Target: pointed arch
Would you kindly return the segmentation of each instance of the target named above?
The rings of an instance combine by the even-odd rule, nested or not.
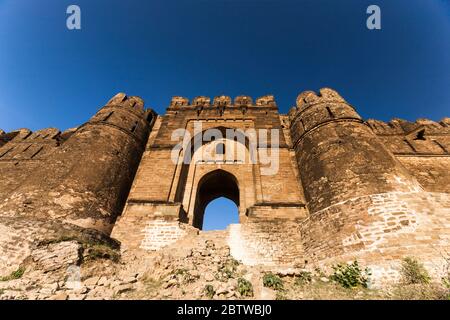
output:
[[[224,197],[234,202],[238,208],[240,203],[239,196],[239,188],[238,181],[234,175],[222,169],[217,169],[204,175],[200,180],[197,187],[194,210],[193,222],[193,226],[197,228],[202,229],[205,210],[206,206],[212,201],[220,197]]]

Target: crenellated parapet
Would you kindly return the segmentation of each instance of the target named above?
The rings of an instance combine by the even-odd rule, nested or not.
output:
[[[211,99],[209,97],[203,96],[197,96],[199,97],[195,97],[193,101],[193,105],[196,106],[205,107],[209,107],[211,104]]]
[[[260,98],[256,99],[256,106],[262,106],[277,107],[277,105],[275,99],[273,95],[265,95],[267,96],[258,97]]]
[[[138,112],[143,113],[144,111],[144,102],[142,98],[135,96],[128,96],[124,93],[117,93],[107,104],[107,106],[119,106],[124,108],[128,108],[136,110]]]
[[[234,100],[234,105],[236,106],[245,107],[249,107],[253,105],[253,101],[251,97],[249,96],[239,95],[241,96],[237,96]]]
[[[88,122],[77,128],[69,129],[63,132],[55,128],[50,128],[38,130],[33,132],[28,129],[21,129],[6,133],[0,134],[0,161],[13,161],[15,162],[23,160],[40,160],[44,159],[57,147],[67,142],[74,134],[79,135],[85,132],[84,136],[88,136],[92,129],[101,126],[107,126],[128,135],[138,142],[143,148],[149,129],[149,124],[153,123],[157,113],[150,109],[144,110],[144,102],[140,97],[132,96],[128,96],[124,93],[119,93],[109,100],[107,104],[100,109]]]
[[[365,122],[372,130],[385,144],[387,148],[397,155],[450,155],[450,123],[449,118],[445,118],[438,122],[427,119],[419,119],[414,122],[396,118],[388,122],[370,119]]]
[[[18,142],[27,138],[32,134],[32,131],[26,128],[22,128],[20,129],[14,130],[3,135],[3,138],[8,141]]]
[[[156,113],[151,109],[144,109],[144,102],[140,97],[134,96],[128,96],[124,93],[118,93],[86,123],[78,128],[77,131],[85,131],[87,126],[91,126],[106,125],[117,129],[132,136],[140,142],[144,141],[148,133],[148,124],[153,122],[156,117]]]
[[[450,134],[450,118],[444,118],[438,122],[433,121],[428,119],[417,119],[414,123],[406,120],[395,118],[388,122],[378,120],[370,119],[366,121],[370,128],[378,135],[407,135],[414,131],[418,129],[425,130],[426,134]]]
[[[170,105],[170,107],[175,107],[188,106],[189,104],[189,99],[184,97],[178,96],[173,96]]]
[[[43,129],[33,132],[28,129],[21,129],[5,134],[2,140],[6,142],[0,148],[0,161],[12,161],[16,162],[23,160],[41,160],[46,158],[55,148],[59,146],[61,142],[60,131],[55,128],[46,128],[48,129]]]
[[[230,97],[229,96],[221,95],[222,96],[218,96],[214,97],[213,104],[213,106],[218,107],[226,107],[231,105],[231,101],[232,101]]]
[[[62,143],[66,141],[76,132],[78,128],[76,126],[75,128],[71,128],[67,129],[60,134],[60,139]]]
[[[331,103],[335,102],[339,102],[346,103],[346,102],[335,90],[328,88],[321,88],[318,95],[315,91],[304,91],[298,96],[296,100],[296,104],[297,108],[301,109],[305,109],[310,106],[318,103],[331,102]]]
[[[277,106],[273,95],[268,95],[260,97],[255,100],[251,97],[246,95],[239,95],[233,99],[229,96],[224,95],[216,96],[211,100],[211,97],[201,96],[196,97],[190,102],[188,98],[183,97],[179,96],[174,96],[171,101],[169,108],[175,108],[173,109],[184,108],[188,109],[191,108],[236,108],[259,107],[271,107],[276,108]]]

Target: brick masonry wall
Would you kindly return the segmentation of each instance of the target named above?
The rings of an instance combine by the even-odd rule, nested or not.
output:
[[[134,249],[157,250],[166,246],[191,233],[198,233],[198,230],[186,224],[179,221],[180,215],[182,215],[182,209],[180,204],[133,203],[128,203],[122,215],[118,220],[112,232],[111,236],[121,242],[122,249]]]
[[[229,226],[228,233],[229,231],[227,242],[230,247],[230,252],[233,257],[247,265],[282,266],[288,266],[299,265],[303,263],[303,253],[300,235],[298,232],[298,222],[281,219],[277,220],[273,219],[269,220],[258,220],[254,219],[242,224],[234,224]]]
[[[446,263],[445,257],[449,258],[450,230],[450,195],[445,193],[409,192],[397,192],[371,195],[352,199],[337,204],[312,214],[309,218],[299,225],[306,259],[313,263],[328,265],[337,261],[349,261],[356,259],[372,269],[374,281],[378,283],[397,280],[399,276],[400,263],[403,258],[409,256],[416,257],[426,265],[430,273],[436,277],[440,276]]]
[[[234,257],[249,265],[284,266],[304,263],[301,239],[298,229],[298,225],[307,215],[305,207],[281,207],[259,206],[252,209],[245,223],[230,225],[227,231],[227,242]],[[120,241],[123,249],[159,250],[180,240],[180,246],[185,241],[187,236],[198,234],[199,230],[179,220],[181,207],[177,204],[133,203],[135,204],[128,204],[123,215],[118,221],[112,233],[112,237]]]
[[[164,219],[155,219],[148,222],[146,226],[142,231],[143,235],[143,240],[141,241],[140,248],[146,250],[158,250],[167,246],[177,241],[183,237],[188,234],[188,225],[181,223],[177,221],[168,221]]]
[[[450,156],[436,157],[405,156],[404,156],[397,158],[420,183],[426,191],[435,192],[443,192],[450,193]]]

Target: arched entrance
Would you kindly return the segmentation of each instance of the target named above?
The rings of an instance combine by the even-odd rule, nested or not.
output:
[[[228,172],[221,169],[217,169],[207,174],[201,178],[198,184],[193,219],[193,226],[199,229],[202,229],[205,210],[206,206],[212,201],[220,197],[224,197],[234,202],[239,209],[239,188],[237,180],[233,175]]]
[[[175,202],[183,202],[187,192],[190,193],[192,186],[188,184],[189,174],[193,172],[193,167],[201,163],[206,163],[213,166],[215,162],[221,162],[227,164],[240,165],[244,164],[249,165],[252,171],[251,163],[255,156],[255,151],[251,153],[252,147],[249,138],[242,129],[223,126],[215,126],[207,128],[193,136],[189,142],[182,150],[179,155],[178,162],[179,168],[179,178],[174,190],[176,190],[173,198]],[[184,203],[185,209],[190,210],[190,199],[188,203]],[[208,145],[212,145],[213,148],[208,151]],[[227,130],[231,130],[233,134],[227,133]],[[204,157],[205,155],[212,156],[212,158]],[[190,194],[187,196],[190,198]]]

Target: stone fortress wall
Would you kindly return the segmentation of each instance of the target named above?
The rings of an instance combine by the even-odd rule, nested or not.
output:
[[[300,267],[357,259],[371,268],[376,279],[386,280],[398,277],[399,261],[406,256],[414,256],[422,260],[438,275],[450,253],[450,118],[437,122],[419,118],[415,123],[397,119],[387,122],[362,119],[354,108],[333,90],[325,88],[318,93],[307,91],[299,95],[295,106],[286,115],[280,114],[273,96],[265,96],[254,100],[249,96],[229,97],[196,97],[192,102],[182,97],[174,97],[165,114],[159,115],[145,107],[141,98],[117,94],[87,122],[79,127],[62,132],[53,128],[33,132],[23,129],[7,133],[0,130],[0,267],[7,272],[14,269],[29,255],[38,242],[67,231],[80,233],[104,241],[119,241],[123,249],[140,250],[157,250],[177,241],[182,245],[184,236],[200,232],[205,206],[213,199],[224,196],[234,201],[239,209],[240,223],[228,227],[228,242],[233,256],[249,265]],[[182,128],[196,138],[195,123],[201,123],[203,129],[270,130],[266,141],[271,141],[271,130],[279,130],[279,169],[274,175],[264,175],[266,164],[243,162],[239,159],[206,162],[199,161],[183,162],[188,150],[197,155],[206,148],[215,148],[222,143],[226,151],[239,147],[239,141],[230,139],[203,141],[196,150],[193,143],[179,152],[173,162],[173,149],[178,142],[171,139],[174,130]],[[244,159],[249,156],[249,146],[246,141],[242,150]],[[268,147],[258,142],[257,151]]]

